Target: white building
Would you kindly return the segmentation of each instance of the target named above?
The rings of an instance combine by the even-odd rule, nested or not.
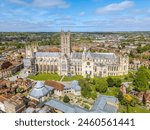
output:
[[[72,52],[71,50],[70,37],[70,32],[66,33],[65,34],[62,30],[61,35],[61,52],[38,52],[38,45],[26,46],[26,56],[24,59],[24,67],[28,69],[31,73],[37,73],[35,72],[44,73],[42,72],[51,73],[57,73],[60,75],[81,75],[84,77],[91,76],[89,77],[99,76],[97,77],[116,76],[128,74],[128,67],[129,61],[128,56],[117,56],[116,54],[112,53],[90,53],[92,52],[86,50],[85,48],[83,52]]]
[[[55,95],[60,96],[72,93],[73,94],[77,96],[81,95],[81,88],[78,83],[79,82],[75,80],[70,83],[72,84],[67,85],[69,84],[65,85],[64,84],[54,81],[50,80],[46,80],[48,81],[44,81],[46,82],[44,83],[46,87],[52,88],[50,89],[53,90]]]

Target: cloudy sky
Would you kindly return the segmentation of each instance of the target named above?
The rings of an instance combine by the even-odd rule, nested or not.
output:
[[[59,31],[62,29],[60,28],[69,29],[72,31],[91,31],[89,32],[96,31],[150,31],[150,0],[0,0],[0,31],[3,32],[15,31],[20,32],[41,32],[39,31],[46,32]]]

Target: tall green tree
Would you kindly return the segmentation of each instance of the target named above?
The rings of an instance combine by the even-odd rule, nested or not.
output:
[[[97,92],[103,93],[107,91],[108,85],[107,81],[104,79],[97,79],[96,81],[95,88]]]
[[[92,93],[91,94],[92,91],[90,81],[87,77],[86,79],[81,79],[79,80],[79,84],[81,87],[81,94],[83,97],[90,98]]]
[[[135,75],[134,79],[133,84],[134,85],[136,90],[140,91],[144,91],[149,89],[150,85],[149,83],[150,79],[150,76],[149,69],[148,69],[144,67],[140,67],[136,74]]]
[[[115,87],[120,87],[122,82],[120,78],[116,78],[115,81]]]
[[[115,84],[115,82],[113,78],[112,77],[108,77],[107,79],[108,87],[113,87]]]

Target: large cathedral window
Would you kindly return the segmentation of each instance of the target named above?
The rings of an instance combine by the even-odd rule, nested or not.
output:
[[[90,62],[87,62],[87,65],[90,65]]]

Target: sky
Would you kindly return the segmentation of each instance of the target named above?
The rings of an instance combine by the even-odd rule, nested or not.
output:
[[[78,32],[100,32],[105,31],[103,32],[120,31],[150,31],[150,0],[0,0],[0,32],[53,32],[60,31],[61,29],[73,31]]]

